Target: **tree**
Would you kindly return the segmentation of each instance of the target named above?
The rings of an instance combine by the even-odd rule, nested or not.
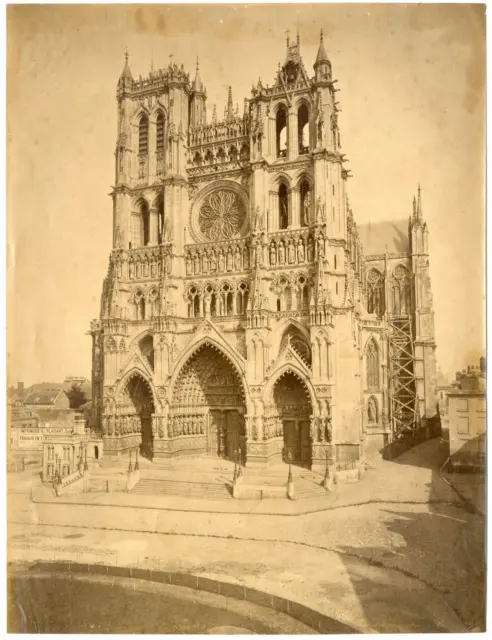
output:
[[[69,399],[69,405],[71,409],[77,409],[88,401],[85,393],[80,387],[77,383],[73,383],[70,389],[66,393]]]

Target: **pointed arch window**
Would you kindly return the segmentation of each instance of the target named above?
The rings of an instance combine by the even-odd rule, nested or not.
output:
[[[307,105],[303,103],[298,110],[298,149],[299,155],[308,153],[310,148],[309,131],[309,111]]]
[[[378,348],[373,339],[369,341],[366,351],[366,364],[367,386],[368,389],[379,389],[379,355]]]
[[[146,114],[142,114],[139,121],[139,155],[148,155],[148,136],[149,122],[148,118]]]
[[[279,188],[278,194],[279,204],[279,229],[287,229],[289,225],[289,210],[288,193],[286,185],[282,183]]]
[[[392,286],[393,298],[393,315],[408,315],[411,311],[410,279],[408,270],[402,265],[397,265],[394,270],[393,275],[393,282]]]
[[[164,116],[162,112],[159,112],[157,116],[156,123],[156,153],[164,153]]]
[[[131,227],[132,247],[146,246],[148,244],[150,237],[150,220],[149,207],[146,201],[142,200],[138,205],[137,210],[132,214]]]
[[[159,244],[165,241],[164,234],[164,200],[163,193],[159,193],[156,203],[156,208],[158,219],[158,240]]]
[[[285,158],[287,155],[287,146],[288,142],[287,129],[287,112],[285,107],[281,106],[277,112],[276,119],[276,142],[277,158]]]
[[[368,313],[373,313],[380,317],[384,312],[384,279],[382,275],[378,270],[373,268],[369,272],[367,278],[367,307]]]

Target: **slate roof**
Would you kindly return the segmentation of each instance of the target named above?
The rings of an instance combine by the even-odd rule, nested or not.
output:
[[[402,220],[378,222],[358,225],[359,238],[362,244],[365,256],[384,254],[386,250],[390,253],[410,253],[410,247],[408,229],[408,218]]]
[[[59,395],[64,392],[61,389],[51,388],[49,389],[41,389],[31,390],[24,398],[24,405],[54,405]]]

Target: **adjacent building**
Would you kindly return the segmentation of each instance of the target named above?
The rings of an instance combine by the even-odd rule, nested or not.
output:
[[[113,238],[107,276],[104,281],[99,319],[92,321],[92,426],[101,434],[106,455],[120,455],[138,446],[148,458],[204,455],[234,457],[240,454],[247,465],[261,465],[286,459],[315,469],[348,464],[358,465],[392,439],[414,433],[436,414],[436,373],[433,301],[429,271],[429,237],[420,188],[405,218],[359,226],[348,200],[349,172],[338,119],[340,97],[322,34],[311,72],[302,57],[300,37],[287,43],[277,70],[271,61],[272,84],[256,83],[239,111],[230,88],[224,118],[207,116],[207,93],[197,65],[194,79],[176,63],[134,80],[127,57],[116,89],[118,129],[113,200]]]
[[[486,359],[481,357],[479,366],[469,366],[464,370],[456,373],[456,380],[448,394],[448,421],[451,464],[453,468],[470,467],[485,469],[486,441]]]

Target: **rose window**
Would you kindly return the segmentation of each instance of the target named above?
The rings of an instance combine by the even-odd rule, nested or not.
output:
[[[226,240],[232,238],[238,234],[243,226],[245,215],[244,206],[241,200],[234,192],[226,190],[220,190],[212,193],[206,198],[200,209],[198,217],[198,222],[200,230],[207,239],[211,241]]]

